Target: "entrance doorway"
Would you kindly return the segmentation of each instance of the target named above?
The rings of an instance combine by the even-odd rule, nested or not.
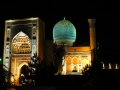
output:
[[[24,82],[27,82],[28,78],[28,66],[27,65],[23,65],[21,68],[19,78],[19,82],[20,84],[24,84]]]
[[[15,81],[16,79],[15,84],[18,85],[19,85],[19,77],[20,73],[23,73],[24,69],[26,66],[25,64],[24,66],[24,63],[29,64],[27,63],[31,60],[31,56],[30,51],[31,51],[30,46],[30,41],[29,37],[23,32],[21,31],[16,35],[15,36],[12,40],[11,47],[11,66],[10,64],[11,68],[10,66],[11,70],[10,68],[11,73],[15,76]]]

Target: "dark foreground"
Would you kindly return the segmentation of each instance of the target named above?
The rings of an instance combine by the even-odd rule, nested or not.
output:
[[[80,75],[64,75],[60,76],[62,75],[50,76],[45,76],[38,79],[40,80],[36,86],[32,86],[28,85],[30,86],[15,87],[10,89],[10,88],[7,90],[120,90],[120,70],[113,71],[105,70],[102,74],[94,75],[93,76],[89,75],[84,76]],[[3,90],[5,90],[4,88]]]

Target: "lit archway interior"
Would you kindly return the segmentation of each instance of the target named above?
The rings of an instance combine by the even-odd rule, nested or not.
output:
[[[11,66],[10,70],[12,74],[13,77],[14,75],[14,82],[16,85],[20,83],[18,83],[19,79],[18,81],[19,77],[19,73],[21,69],[21,68],[23,65],[27,65],[27,64],[30,60],[31,59],[30,54],[30,50],[31,52],[30,47],[30,40],[28,36],[23,32],[22,31],[20,32],[16,35],[14,37],[12,40],[11,47],[11,65],[9,66]]]
[[[90,66],[91,64],[91,54],[88,50],[88,52],[81,52],[77,53],[79,52],[74,52],[66,54],[64,60],[65,64],[64,62],[63,70],[63,74],[68,74],[76,72],[80,74],[81,74],[83,69],[87,66]]]

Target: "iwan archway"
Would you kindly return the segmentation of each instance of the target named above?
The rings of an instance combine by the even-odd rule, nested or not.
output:
[[[21,69],[21,68],[23,65],[27,65],[31,58],[30,51],[31,51],[30,46],[30,41],[29,37],[23,32],[21,31],[16,35],[15,36],[12,40],[11,47],[11,52],[12,50],[11,55],[11,60],[10,58],[11,62],[10,66],[11,66],[10,70],[14,77],[14,84],[15,82],[18,86],[19,84],[19,73]],[[12,76],[11,77],[12,79]]]
[[[7,20],[5,21],[5,25],[4,42],[3,59],[3,63],[6,67],[5,69],[10,72],[12,73],[10,77],[10,82],[14,82],[15,85],[19,86],[19,78],[21,69],[24,65],[28,65],[28,63],[31,59],[31,57],[35,54],[33,53],[37,53],[37,56],[41,58],[39,59],[42,60],[44,59],[44,27],[44,22],[40,19],[37,17],[35,18],[27,18],[21,19]]]

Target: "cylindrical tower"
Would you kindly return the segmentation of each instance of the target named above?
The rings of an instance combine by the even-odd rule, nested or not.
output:
[[[88,19],[89,26],[90,38],[90,46],[94,56],[93,59],[97,60],[95,59],[97,59],[96,50],[96,38],[95,25],[96,19]]]

